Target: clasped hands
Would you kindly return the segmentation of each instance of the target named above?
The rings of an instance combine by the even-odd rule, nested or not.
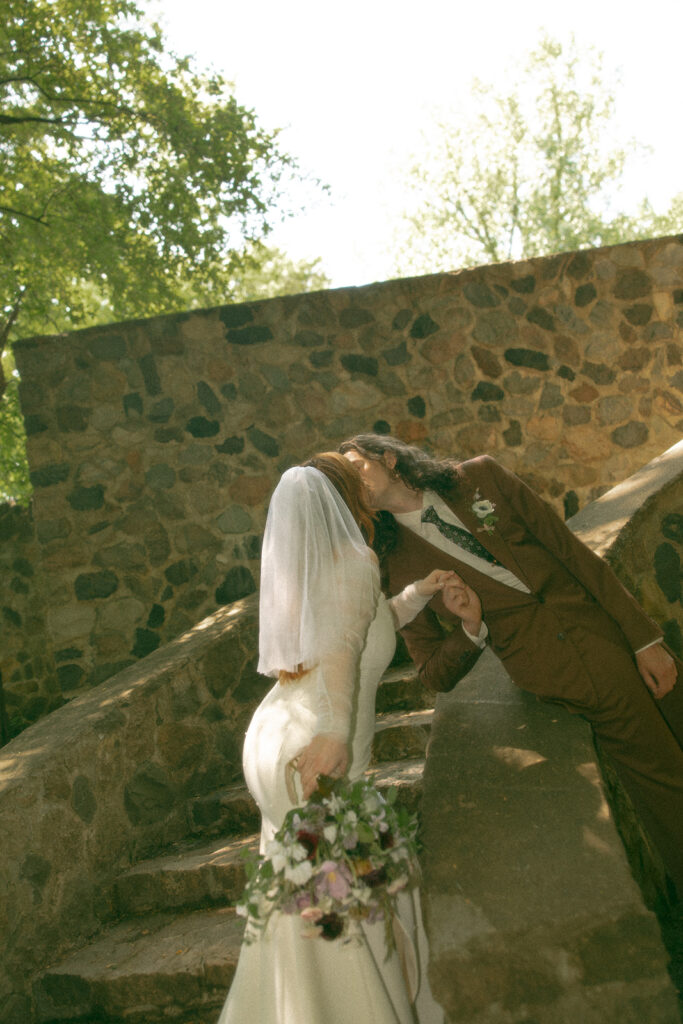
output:
[[[473,636],[478,636],[482,622],[482,610],[478,595],[454,572],[445,573],[437,571],[421,583],[425,583],[433,577],[440,576],[438,589],[442,589],[442,599],[446,608],[460,618],[466,631]],[[635,658],[638,669],[646,685],[656,699],[661,699],[674,689],[677,679],[677,669],[673,659],[660,643],[656,643],[636,653]]]
[[[473,636],[478,636],[482,623],[482,611],[480,599],[475,591],[467,585],[457,573],[453,571],[435,570],[424,579],[417,581],[416,586],[419,593],[424,596],[441,591],[442,601],[447,610],[461,619],[464,629]]]

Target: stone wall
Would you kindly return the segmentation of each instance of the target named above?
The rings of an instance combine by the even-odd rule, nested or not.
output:
[[[681,568],[683,561],[683,440],[682,440],[569,520],[568,524],[580,538],[609,563],[629,591],[634,594],[644,609],[661,625],[667,642],[677,655],[683,657],[683,575]]]
[[[19,727],[41,710],[99,683],[191,627],[218,607],[255,591],[259,548],[269,494],[283,468],[360,430],[389,431],[440,453],[466,457],[485,451],[495,455],[569,515],[679,439],[683,420],[683,236],[547,258],[188,313],[24,341],[16,347],[33,485],[34,559],[12,538],[12,557],[29,561],[35,572],[27,595],[2,582],[3,627],[2,672],[8,709]],[[45,606],[45,631],[27,629],[29,608]],[[29,679],[36,643],[53,663]]]
[[[241,744],[246,725],[269,682],[255,673],[256,609],[253,597],[223,609],[180,638],[108,682],[44,717],[0,750],[0,818],[2,825],[0,872],[0,1021],[24,1024],[32,1019],[30,987],[33,974],[70,948],[79,946],[114,916],[112,881],[128,865],[193,832],[196,815],[201,820],[202,799],[241,775]]]
[[[683,658],[683,482],[679,479],[670,484],[671,495],[663,494],[653,506],[649,501],[637,512],[608,555],[608,560],[615,562],[617,571],[625,585],[638,596],[639,601],[662,626],[666,641],[679,657]],[[683,444],[676,446],[683,452]]]
[[[3,504],[0,508],[0,698],[0,742],[5,742],[27,722],[33,721],[62,702],[59,669],[55,662],[51,638],[47,628],[41,569],[41,553],[36,534],[32,510]],[[5,697],[10,707],[5,708]]]

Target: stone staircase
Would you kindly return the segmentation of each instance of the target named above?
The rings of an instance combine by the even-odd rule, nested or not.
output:
[[[189,838],[153,859],[138,863],[114,882],[112,897],[117,921],[86,946],[49,967],[34,984],[37,1024],[215,1024],[235,970],[244,923],[233,909],[245,882],[242,853],[258,846],[259,814],[245,786],[236,785],[193,800],[188,808]],[[413,666],[402,665],[388,670],[378,690],[378,716],[370,776],[380,788],[397,787],[400,801],[414,811],[418,808],[432,713],[429,695],[419,686]]]

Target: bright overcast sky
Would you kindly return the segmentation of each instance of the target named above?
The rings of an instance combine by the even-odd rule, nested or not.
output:
[[[573,34],[581,48],[593,46],[604,54],[606,72],[618,71],[622,84],[616,91],[619,121],[624,138],[633,137],[653,147],[654,156],[639,163],[638,177],[629,182],[636,198],[648,197],[660,213],[674,194],[683,190],[683,132],[680,119],[683,0],[649,0],[644,4],[613,3],[609,0],[574,0],[561,4],[546,0],[468,0],[344,0],[340,4],[317,0],[141,0],[163,25],[170,47],[180,54],[194,54],[200,66],[217,68],[235,83],[238,101],[255,110],[264,128],[282,127],[281,146],[331,187],[331,194],[270,237],[294,258],[319,258],[335,287],[394,277],[388,246],[403,203],[395,170],[419,148],[421,129],[431,107],[465,98],[474,77],[503,91],[513,62],[535,47],[542,30],[563,42]]]

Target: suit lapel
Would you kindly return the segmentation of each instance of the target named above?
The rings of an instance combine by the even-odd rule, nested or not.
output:
[[[481,521],[471,508],[475,501],[475,493],[479,492],[483,500],[494,500],[493,495],[497,498],[495,488],[491,488],[488,494],[485,486],[470,482],[465,471],[459,466],[459,482],[450,494],[444,494],[443,499],[463,524],[484,547],[506,568],[528,587],[533,590],[524,567],[517,562],[514,546],[510,545],[505,538],[505,510],[501,509],[499,500],[495,501],[496,507],[494,514],[499,518],[491,532],[482,529]]]

